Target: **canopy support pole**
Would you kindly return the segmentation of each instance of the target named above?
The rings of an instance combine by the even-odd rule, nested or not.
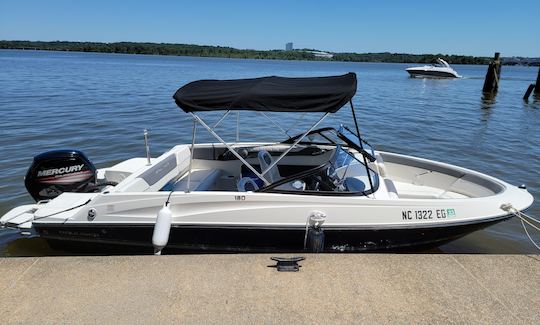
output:
[[[194,148],[196,133],[196,122],[194,119],[193,124],[193,130],[192,137],[191,152],[189,166],[187,188],[186,192],[189,193],[190,191],[191,176],[192,170],[192,163],[194,155]]]
[[[220,142],[226,146],[233,155],[234,155],[247,167],[258,177],[267,185],[270,185],[270,182],[266,180],[262,174],[260,173],[250,164],[242,157],[235,150],[216,133],[215,133],[213,129],[208,126],[200,117],[195,114],[191,112],[190,113],[197,122],[207,129],[209,133],[210,133]]]
[[[224,119],[229,115],[230,111],[226,111],[222,117],[213,125],[212,130],[215,130]]]
[[[292,138],[291,137],[288,132],[297,125],[297,122],[303,118],[303,116],[307,113],[303,113],[299,118],[295,120],[293,124],[286,130],[277,123],[272,119],[265,113],[261,111],[259,111],[259,113],[269,120],[272,124],[281,130],[284,134],[290,138]]]
[[[294,122],[286,131],[285,129],[285,134],[289,136],[289,138],[291,138],[288,133],[291,129],[295,127],[300,120],[302,120],[306,113],[302,113]]]
[[[363,149],[362,139],[360,133],[358,124],[353,104],[352,99],[349,101],[351,108],[353,117],[359,142],[360,148]],[[365,155],[362,154],[363,160],[366,170],[372,194],[374,194],[373,182],[372,182],[370,170],[368,166],[367,160],[365,156]]]
[[[260,111],[258,112],[265,117],[275,126],[281,130],[284,134],[290,138],[290,137],[286,130],[285,130],[278,124],[274,121],[267,115],[264,112]]]
[[[262,175],[264,175],[270,170],[291,151],[294,147],[306,137],[309,133],[310,132],[322,122],[330,113],[327,112],[309,129],[300,137],[284,152],[271,164],[263,171],[262,170]]]
[[[239,142],[240,136],[240,131],[239,127],[241,126],[239,126],[240,120],[240,113],[238,110],[236,118],[236,142]]]

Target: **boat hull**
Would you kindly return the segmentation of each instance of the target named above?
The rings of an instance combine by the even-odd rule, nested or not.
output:
[[[210,227],[192,225],[173,226],[166,251],[199,252],[304,252],[305,228],[271,228],[214,226]],[[510,215],[468,224],[446,225],[431,227],[397,228],[393,229],[324,228],[324,252],[354,252],[377,251],[410,250],[435,247],[456,239],[478,230],[510,218]],[[85,250],[96,252],[96,248],[101,246],[106,250],[113,250],[123,248],[143,253],[152,251],[153,225],[82,225],[50,224],[34,226],[39,235],[53,244],[55,248],[78,251]]]
[[[440,71],[420,70],[406,70],[410,75],[411,77],[422,78],[426,78],[424,77],[431,78],[458,78],[460,77],[450,72]]]

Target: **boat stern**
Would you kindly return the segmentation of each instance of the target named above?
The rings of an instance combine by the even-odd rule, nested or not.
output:
[[[0,219],[0,228],[7,228],[18,229],[22,231],[29,231],[32,227],[32,223],[34,219],[34,214],[38,208],[38,204],[29,204],[16,207],[9,211],[4,215]]]
[[[0,227],[7,228],[18,229],[22,231],[27,231],[33,228],[34,221],[43,220],[47,222],[59,223],[63,223],[69,220],[74,216],[95,197],[99,193],[72,193],[66,192],[51,200],[41,201],[34,204],[22,205],[12,209],[0,218]]]

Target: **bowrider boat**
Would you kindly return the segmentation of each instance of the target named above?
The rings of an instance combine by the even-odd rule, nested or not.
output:
[[[25,178],[26,187],[37,203],[16,207],[1,218],[1,225],[27,232],[32,228],[42,237],[54,243],[94,243],[154,248],[159,252],[163,247],[197,251],[280,251],[284,252],[313,251],[353,251],[380,250],[439,245],[512,217],[501,205],[510,203],[519,212],[529,207],[534,199],[528,191],[482,173],[444,163],[402,154],[375,150],[361,137],[352,101],[357,85],[356,74],[350,73],[342,76],[313,78],[292,78],[270,77],[235,80],[201,80],[184,85],[174,95],[175,103],[193,119],[193,143],[177,145],[157,158],[144,157],[132,158],[106,168],[96,169],[83,153],[75,150],[52,151],[36,156]],[[315,123],[304,133],[275,142],[226,142],[214,130],[232,112],[238,113],[243,110],[255,111],[280,129],[269,112],[306,113],[315,115]],[[348,104],[352,111],[354,126],[320,127],[324,119]],[[216,143],[196,143],[197,126],[215,137]],[[223,114],[213,125],[208,123],[206,113],[218,111]]]
[[[410,75],[411,77],[426,78],[461,78],[461,76],[452,68],[450,66],[447,62],[440,58],[437,59],[438,64],[434,65],[426,65],[424,66],[407,68],[406,70]]]

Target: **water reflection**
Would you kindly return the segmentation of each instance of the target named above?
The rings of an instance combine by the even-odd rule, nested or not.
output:
[[[540,94],[534,93],[533,94],[533,95],[529,97],[532,97],[532,101],[529,100],[529,98],[524,98],[524,106],[527,108],[540,109]]]
[[[496,93],[483,93],[481,100],[481,109],[486,110],[491,109],[496,103]]]

